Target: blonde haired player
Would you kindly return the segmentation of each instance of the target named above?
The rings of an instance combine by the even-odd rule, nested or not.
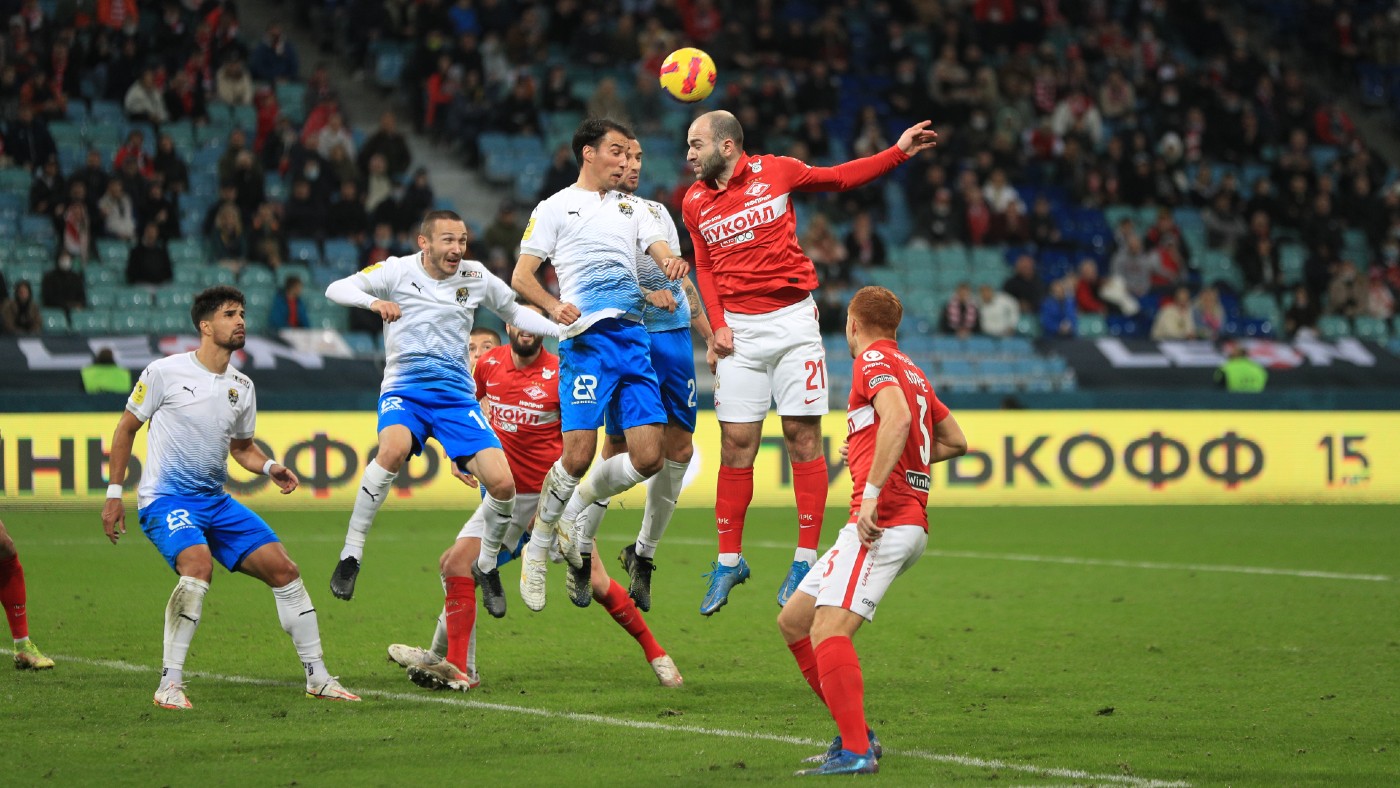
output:
[[[930,465],[966,454],[967,442],[957,422],[939,399],[924,373],[898,347],[895,334],[902,317],[902,305],[891,290],[867,286],[856,293],[849,306],[846,335],[855,364],[848,409],[847,457],[853,483],[850,519],[835,542],[809,572],[778,616],[778,625],[807,682],[827,706],[840,732],[818,767],[797,773],[801,775],[877,773],[880,750],[864,716],[863,674],[851,640],[863,622],[871,619],[892,581],[918,561],[927,544]]]

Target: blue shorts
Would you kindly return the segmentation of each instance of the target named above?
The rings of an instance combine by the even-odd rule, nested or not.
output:
[[[663,408],[669,420],[678,423],[690,432],[694,433],[697,414],[696,385],[694,359],[690,329],[686,327],[664,331],[650,332],[649,339],[651,344],[650,357],[653,368],[657,376]],[[620,415],[615,403],[611,403],[607,412],[606,434],[619,437],[623,430],[619,427]]]
[[[468,459],[486,448],[501,448],[500,442],[488,425],[478,403],[466,395],[437,389],[418,389],[392,392],[381,396],[379,401],[378,432],[392,425],[404,425],[412,434],[414,441],[410,456],[421,454],[428,438],[435,438],[452,460]]]
[[[261,546],[281,540],[260,516],[227,494],[215,497],[197,496],[160,496],[139,511],[138,515],[142,530],[174,570],[179,553],[196,545],[207,545],[214,559],[230,571],[236,571],[244,559]]]
[[[609,318],[597,322],[581,334],[560,342],[560,374],[561,426],[563,433],[575,430],[594,430],[603,425],[609,405],[617,408],[617,424],[623,429],[649,424],[664,424],[666,420],[656,374],[651,365],[649,335],[641,323]]]

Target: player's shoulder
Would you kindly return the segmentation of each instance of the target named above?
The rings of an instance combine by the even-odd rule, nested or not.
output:
[[[146,374],[158,374],[165,378],[194,373],[195,369],[191,360],[192,351],[177,353],[154,360],[146,368]]]
[[[458,264],[457,274],[459,279],[478,281],[484,281],[494,276],[484,264],[477,260],[463,259]]]
[[[227,369],[225,374],[227,378],[237,385],[251,391],[254,387],[252,379],[240,370],[231,365]]]
[[[546,197],[537,204],[533,215],[555,214],[563,211],[575,201],[575,195],[585,193],[571,186],[568,186]]]
[[[380,262],[371,264],[361,269],[359,273],[368,275],[375,272],[392,273],[398,273],[404,271],[411,262],[417,261],[421,253],[416,253],[405,256],[390,256]]]

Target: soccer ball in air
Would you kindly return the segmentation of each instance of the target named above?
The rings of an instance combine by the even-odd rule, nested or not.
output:
[[[700,101],[709,96],[714,89],[717,74],[714,62],[708,54],[696,48],[686,47],[672,52],[665,60],[660,68],[659,77],[661,87],[673,98],[684,103],[692,103]]]

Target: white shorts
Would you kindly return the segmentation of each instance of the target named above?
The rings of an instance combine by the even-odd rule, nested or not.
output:
[[[828,413],[827,378],[824,347],[819,329],[817,307],[810,296],[799,303],[765,314],[753,315],[725,312],[725,320],[734,333],[734,353],[717,361],[714,397],[716,416],[721,422],[748,423],[764,421],[772,400],[781,416],[820,416]]]
[[[816,598],[816,606],[832,606],[849,610],[869,621],[873,619],[877,605],[895,578],[914,565],[924,551],[927,543],[927,533],[921,526],[909,525],[886,528],[881,538],[869,549],[860,544],[856,524],[850,523],[841,530],[835,543],[808,573],[797,590]]]
[[[502,542],[503,547],[513,550],[520,537],[526,530],[536,513],[539,493],[517,493],[510,526],[507,530]],[[469,520],[464,524],[457,537],[459,539],[472,537],[483,538],[485,531],[484,505],[478,507]]]

